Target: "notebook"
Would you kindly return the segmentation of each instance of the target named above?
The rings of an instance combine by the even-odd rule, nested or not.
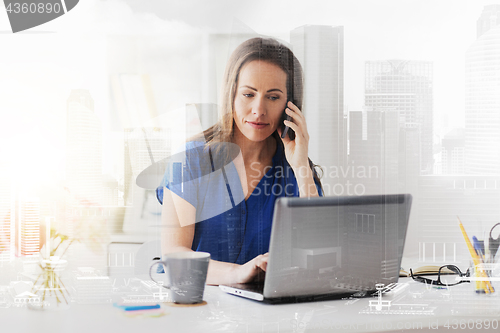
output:
[[[306,198],[279,198],[275,203],[267,269],[263,283],[256,283],[218,286],[224,291],[231,294],[268,303],[297,302],[345,298],[350,296],[361,297],[370,295],[375,292],[377,284],[389,285],[398,281],[412,199],[410,194],[397,194],[395,195],[382,195]]]

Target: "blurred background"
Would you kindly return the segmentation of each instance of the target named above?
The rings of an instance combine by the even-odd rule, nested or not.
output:
[[[483,239],[500,215],[500,1],[361,0],[355,1],[253,1],[250,5],[232,1],[185,1],[93,0],[79,3],[72,11],[52,22],[12,35],[6,13],[0,13],[0,120],[0,269],[11,269],[16,257],[36,261],[40,247],[46,243],[47,225],[73,238],[85,231],[86,238],[68,248],[69,265],[93,267],[113,275],[134,271],[136,251],[147,242],[158,252],[160,209],[152,184],[137,186],[137,177],[148,168],[161,175],[161,163],[187,138],[216,123],[220,87],[225,64],[233,49],[245,39],[263,35],[277,38],[289,44],[305,70],[305,102],[303,107],[308,123],[311,160],[322,166],[325,194],[334,196],[391,193],[412,193],[414,199],[404,259],[407,263],[468,264],[467,250],[455,218],[459,215],[469,233]]]

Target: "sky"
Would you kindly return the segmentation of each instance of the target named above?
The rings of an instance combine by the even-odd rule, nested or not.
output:
[[[192,59],[188,55],[196,36],[205,33],[227,33],[249,31],[289,41],[289,31],[303,25],[317,25],[344,26],[345,100],[347,110],[359,110],[363,107],[364,63],[369,60],[403,59],[432,61],[434,65],[434,113],[436,134],[441,135],[450,128],[464,124],[464,58],[466,50],[476,38],[476,22],[486,4],[500,4],[500,0],[415,0],[300,1],[294,0],[280,1],[196,1],[86,0],[80,2],[73,10],[55,20],[21,33],[12,34],[6,13],[0,10],[0,115],[0,150],[20,167],[15,167],[16,172],[33,177],[64,168],[65,127],[66,101],[72,88],[89,88],[95,103],[95,111],[102,120],[104,129],[109,127],[109,90],[106,40],[110,36],[146,36],[157,45],[150,50],[163,50],[156,58],[170,54],[168,70],[192,68]],[[193,102],[192,95],[180,93],[172,97],[177,103],[160,104],[159,113],[168,113],[184,102]],[[177,85],[188,89],[194,76],[178,73],[173,74],[170,90]],[[105,173],[116,173],[112,160],[120,157],[113,150],[104,148]],[[113,144],[113,136],[105,137],[105,144]],[[157,87],[158,96],[164,87]],[[34,160],[37,167],[33,170]]]
[[[210,5],[202,5],[200,1],[152,1],[128,0],[128,4],[137,13],[154,13],[163,20],[184,22],[194,27],[229,32],[233,31],[234,19],[239,20],[257,33],[269,35],[289,40],[289,32],[295,28],[306,24],[319,25],[344,26],[345,50],[345,96],[348,109],[359,110],[363,107],[364,75],[364,62],[368,60],[402,59],[434,61],[435,83],[435,111],[438,123],[442,122],[444,115],[448,115],[448,121],[456,122],[458,126],[463,125],[464,53],[476,37],[476,22],[482,11],[484,5],[500,3],[498,0],[475,0],[457,1],[441,0],[433,1],[421,0],[413,1],[409,0],[299,1],[254,1],[250,2],[228,1],[209,1]]]

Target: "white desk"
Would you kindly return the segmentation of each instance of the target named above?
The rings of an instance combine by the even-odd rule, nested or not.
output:
[[[449,291],[432,289],[427,291],[425,285],[405,279],[400,280],[411,283],[404,293],[392,300],[391,309],[395,310],[406,304],[414,305],[414,314],[382,314],[363,314],[368,308],[369,301],[375,299],[365,298],[356,301],[342,300],[309,303],[274,305],[263,304],[226,294],[217,287],[210,286],[206,288],[205,295],[206,305],[195,307],[174,307],[162,305],[168,315],[158,318],[129,318],[120,310],[109,304],[85,305],[72,303],[68,310],[58,311],[36,311],[25,308],[14,308],[0,309],[0,316],[2,332],[80,332],[84,333],[105,332],[259,332],[376,332],[409,330],[413,329],[419,332],[436,332],[439,325],[439,331],[464,332],[499,332],[500,325],[500,291],[494,296],[474,295],[470,284],[455,286]],[[424,312],[420,304],[427,304]],[[486,327],[489,320],[489,330]],[[419,313],[431,313],[427,315]]]

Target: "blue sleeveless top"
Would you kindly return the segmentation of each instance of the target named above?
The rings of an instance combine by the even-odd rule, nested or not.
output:
[[[211,259],[239,264],[243,264],[261,254],[268,252],[274,207],[276,199],[283,196],[294,197],[300,196],[296,179],[292,170],[285,157],[282,144],[278,143],[276,152],[272,159],[272,167],[268,169],[250,196],[245,200],[239,176],[234,165],[230,163],[220,168],[214,168],[214,161],[217,157],[213,150],[207,149],[204,142],[198,141],[187,142],[182,158],[171,158],[161,184],[156,190],[157,199],[162,203],[163,193],[163,186],[187,201],[196,208],[195,232],[192,247],[193,251],[202,251],[211,253]],[[319,184],[315,183],[321,196],[322,194]]]

